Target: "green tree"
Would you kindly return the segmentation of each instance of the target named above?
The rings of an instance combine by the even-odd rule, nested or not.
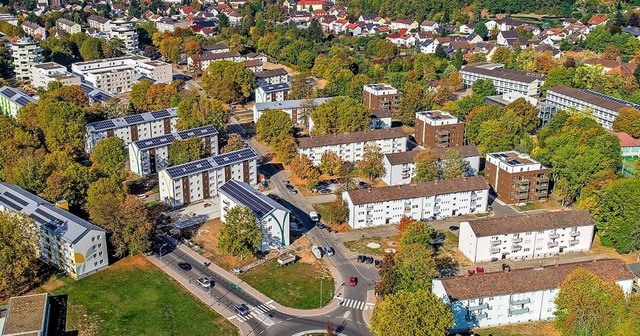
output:
[[[342,170],[342,167],[344,163],[338,154],[330,150],[328,150],[322,154],[320,163],[319,168],[323,173],[330,175],[339,175]]]
[[[228,120],[228,115],[222,102],[214,99],[207,99],[199,95],[190,95],[190,96],[181,100],[177,107],[178,120],[176,126],[180,130],[184,130],[210,125],[214,126],[217,130],[222,132],[226,127]]]
[[[413,126],[415,123],[415,113],[417,112],[431,109],[433,104],[434,96],[432,92],[425,89],[425,87],[421,85],[416,85],[406,90],[406,91],[395,112],[394,118],[400,120],[405,125]]]
[[[374,310],[371,320],[371,326],[372,330],[375,335],[415,336],[446,336],[454,325],[454,321],[453,314],[447,305],[428,290],[421,290],[416,292],[400,292],[396,294],[388,295],[385,298]]]
[[[275,148],[275,152],[279,160],[283,163],[287,165],[291,163],[298,155],[295,138],[289,135],[279,141],[279,142]]]
[[[407,227],[405,231],[402,233],[400,242],[402,247],[407,246],[414,244],[419,244],[423,246],[429,246],[432,238],[431,234],[434,229],[425,222],[419,221],[412,221]]]
[[[493,83],[491,79],[480,79],[475,81],[472,85],[472,91],[473,93],[483,97],[489,96],[494,94],[495,92],[495,88]]]
[[[382,152],[380,148],[377,144],[372,144],[365,145],[363,155],[363,159],[358,165],[362,175],[372,180],[380,176],[384,175],[385,171],[384,166],[382,162],[383,156]]]
[[[316,107],[311,113],[311,117],[314,126],[312,131],[314,135],[354,132],[362,131],[368,129],[370,124],[370,112],[366,107],[354,99],[347,97],[336,97]]]
[[[262,242],[263,236],[256,218],[251,209],[245,206],[235,206],[227,212],[223,225],[220,230],[220,236],[218,244],[218,248],[222,251],[236,256],[245,257],[250,257],[254,255],[259,251],[260,243]]]
[[[240,63],[229,61],[217,61],[210,64],[202,76],[203,87],[210,96],[226,103],[245,101],[251,94],[255,86],[255,77],[251,71]]]
[[[426,149],[418,152],[414,158],[415,168],[415,175],[413,178],[413,182],[424,182],[436,180],[439,178],[439,174],[438,157],[434,151],[430,149]]]
[[[271,21],[280,22],[284,21],[286,18],[285,14],[282,9],[280,5],[276,4],[272,4],[268,6],[265,18]]]
[[[443,172],[442,174],[444,179],[448,179],[461,177],[465,176],[468,168],[467,161],[461,156],[460,152],[452,148],[450,148],[445,151],[445,155],[443,165]]]
[[[245,144],[242,138],[242,136],[236,133],[233,133],[228,136],[226,143],[221,149],[220,152],[222,153],[226,153],[238,150],[245,148]]]
[[[541,88],[541,91],[546,92],[547,89],[557,86],[572,86],[572,82],[575,75],[575,68],[568,68],[564,66],[556,66],[550,70],[545,79],[544,83]]]
[[[323,41],[324,37],[324,33],[320,24],[318,20],[314,18],[309,24],[308,28],[306,30],[307,38],[315,42],[319,42]]]
[[[482,39],[486,40],[487,37],[489,33],[488,29],[484,21],[481,21],[477,23],[475,28],[474,29],[474,33],[481,37]]]
[[[101,39],[91,37],[87,37],[82,44],[79,51],[81,56],[84,61],[91,61],[103,58],[104,56],[102,52]]]
[[[438,275],[435,262],[430,248],[420,243],[413,243],[415,244],[403,245],[399,252],[395,254],[395,284],[394,293],[405,291],[412,292],[423,290],[431,290],[431,280]]]
[[[103,226],[110,234],[110,241],[114,247],[113,252],[116,257],[141,254],[149,249],[151,245],[152,234],[154,230],[154,225],[144,201],[134,196],[130,195],[125,198],[123,202],[117,205],[119,210],[116,217],[111,221],[111,225]]]
[[[122,183],[118,180],[113,178],[100,178],[94,182],[89,186],[86,207],[88,211],[91,221],[100,226],[106,229],[103,225],[111,225],[109,222],[116,217],[119,210],[116,205],[121,204],[125,198],[125,194]]]
[[[53,173],[47,177],[46,186],[40,196],[52,202],[62,200],[66,200],[72,208],[78,209],[85,204],[87,195],[87,190],[93,177],[88,168],[76,162],[72,162],[65,168],[53,171]]]
[[[125,151],[125,145],[123,139],[116,137],[110,137],[98,142],[91,154],[92,170],[104,176],[121,179],[126,176],[125,167],[127,159],[127,154]]]
[[[640,137],[640,110],[630,107],[623,107],[618,111],[618,115],[613,123],[613,130],[619,132],[623,132],[627,133],[633,137],[636,138]]]
[[[313,164],[313,162],[307,155],[303,154],[296,157],[291,161],[291,170],[294,174],[302,179],[306,179],[316,169]]]
[[[497,48],[493,55],[491,59],[491,62],[495,63],[499,63],[503,64],[507,67],[510,68],[513,61],[513,54],[510,48],[504,47],[500,47],[498,48]]]
[[[533,105],[523,98],[519,98],[505,106],[505,112],[518,116],[521,128],[523,132],[530,133],[537,129],[540,123],[540,119],[538,117],[538,109]]]
[[[130,93],[130,101],[134,108],[138,112],[144,112],[149,111],[149,103],[147,97],[147,93],[149,89],[153,84],[150,80],[140,80],[138,83],[132,85]]]
[[[182,38],[169,35],[165,35],[160,41],[158,46],[158,50],[163,57],[168,61],[174,63],[178,63],[181,59],[181,55],[183,47],[183,42]]]
[[[288,114],[282,110],[268,110],[263,113],[258,120],[255,128],[258,139],[267,143],[274,147],[285,137],[293,133],[292,122]]]
[[[169,148],[168,162],[170,166],[173,166],[182,164],[200,159],[205,156],[205,152],[203,144],[201,139],[197,137],[193,137],[186,140],[177,140],[172,143]]]
[[[17,294],[27,288],[31,287],[35,278],[34,274],[38,263],[36,253],[39,249],[39,233],[37,227],[31,218],[24,214],[10,211],[0,211],[0,266],[0,295],[5,296],[9,296]]]

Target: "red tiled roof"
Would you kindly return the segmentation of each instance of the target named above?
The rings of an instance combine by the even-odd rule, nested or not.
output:
[[[605,15],[600,14],[592,16],[587,23],[591,25],[597,25],[601,24],[607,20],[608,20],[608,17]]]
[[[637,140],[632,137],[628,134],[624,132],[614,132],[614,134],[618,137],[620,144],[621,147],[640,147],[640,141]]]

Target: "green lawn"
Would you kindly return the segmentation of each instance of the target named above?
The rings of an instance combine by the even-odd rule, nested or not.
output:
[[[528,211],[542,209],[540,206],[540,203],[525,203],[527,204],[519,205],[515,205],[518,211],[525,212],[523,211]]]
[[[347,241],[343,243],[349,250],[356,253],[377,256],[382,256],[385,254],[384,249],[384,244],[381,238],[377,237],[372,237],[370,238],[365,238],[357,240],[351,241]],[[365,245],[372,242],[377,243],[382,247],[373,249]]]
[[[249,271],[241,276],[243,280],[267,296],[284,306],[293,308],[304,309],[311,309],[318,308],[325,305],[333,299],[334,291],[334,281],[325,265],[321,262],[317,262],[313,264],[305,263],[299,261],[286,267],[282,267],[278,266],[277,260],[274,259]],[[321,278],[322,280],[322,303],[320,300],[320,294]]]
[[[68,294],[67,331],[78,330],[80,335],[86,334],[107,335],[238,335],[237,329],[224,318],[193,297],[181,286],[144,258],[140,256],[123,259],[105,270],[78,281],[67,278],[61,279],[64,284],[53,291],[55,295]]]

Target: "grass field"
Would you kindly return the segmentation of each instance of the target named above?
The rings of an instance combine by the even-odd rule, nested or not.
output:
[[[538,322],[525,323],[501,326],[491,328],[477,329],[474,330],[475,335],[480,336],[558,336],[560,335],[555,328],[553,322],[543,321]]]
[[[225,319],[208,308],[142,256],[137,256],[124,259],[116,263],[109,268],[79,281],[75,281],[66,277],[53,281],[53,294],[57,295],[68,294],[67,331],[77,330],[80,335],[237,335],[237,329]],[[48,289],[46,284],[43,289]]]
[[[356,253],[369,255],[376,256],[382,256],[385,254],[384,249],[384,243],[381,238],[377,237],[368,238],[352,241],[347,241],[343,243],[349,250]],[[380,244],[382,246],[379,248],[371,248],[366,245],[372,242]]]
[[[299,261],[287,267],[282,267],[278,266],[277,260],[275,259],[253,269],[241,276],[243,280],[255,288],[259,291],[282,305],[293,308],[306,309],[320,308],[332,300],[334,292],[334,281],[325,265],[319,261],[315,261],[311,263]],[[321,278],[322,280],[322,303],[320,300],[320,296]]]

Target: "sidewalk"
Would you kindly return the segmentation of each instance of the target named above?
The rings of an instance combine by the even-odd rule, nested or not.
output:
[[[366,324],[369,329],[371,327],[370,322],[372,315],[374,309],[368,309],[363,311],[363,318]],[[375,290],[370,290],[368,291],[367,292],[367,302],[377,303],[376,302]]]

